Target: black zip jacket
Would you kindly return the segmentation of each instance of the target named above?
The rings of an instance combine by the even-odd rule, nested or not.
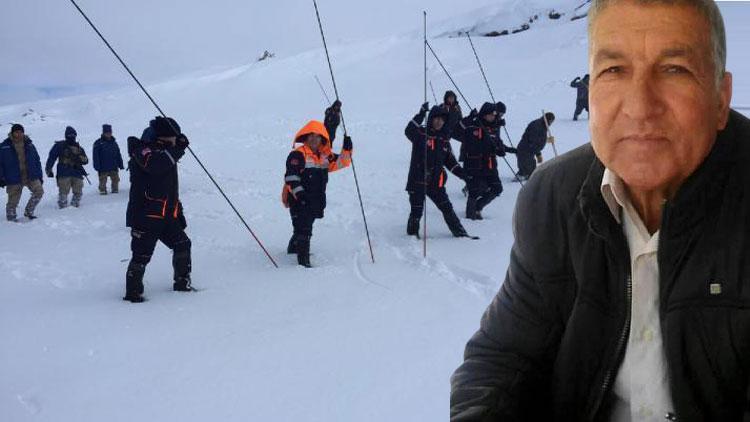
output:
[[[130,199],[127,210],[126,222],[127,226],[146,231],[154,229],[161,224],[176,221],[185,229],[186,223],[183,213],[182,205],[179,200],[178,161],[184,154],[186,150],[175,147],[166,147],[155,141],[138,145],[133,145],[134,150],[129,166],[131,174],[131,190]]]
[[[467,344],[464,362],[452,376],[451,421],[608,421],[613,397],[611,388],[623,358],[629,332],[631,298],[630,259],[625,235],[604,202],[600,190],[604,167],[588,144],[539,168],[520,193],[514,220],[515,241],[505,282],[483,317],[480,329]],[[750,120],[733,111],[726,129],[721,132],[708,158],[681,187],[675,198],[664,205],[658,252],[660,276],[660,321],[676,418],[680,421],[750,421]],[[709,288],[720,284],[720,293]]]
[[[433,190],[444,187],[448,177],[444,167],[460,178],[464,179],[464,171],[454,156],[446,128],[437,133],[430,128],[425,129],[421,125],[425,118],[426,112],[423,111],[416,115],[406,126],[405,135],[412,145],[410,166],[406,190],[413,192],[424,189],[426,180],[428,188]],[[428,170],[426,178],[424,172],[426,160]],[[427,155],[425,161],[425,150]]]

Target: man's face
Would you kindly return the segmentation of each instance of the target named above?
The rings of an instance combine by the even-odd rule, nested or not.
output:
[[[483,118],[487,123],[491,123],[495,121],[497,116],[496,113],[491,113],[484,115]]]
[[[318,152],[322,143],[322,138],[320,135],[316,134],[311,134],[307,136],[306,143],[309,148],[314,152]]]
[[[452,96],[448,96],[445,102],[446,105],[450,106],[448,107],[453,107],[453,106],[456,102],[456,98]]]
[[[12,140],[18,142],[24,139],[24,132],[20,130],[16,130],[11,133],[11,136]]]
[[[431,125],[433,130],[437,132],[439,132],[443,127],[445,123],[445,119],[441,116],[432,119]]]
[[[642,5],[622,0],[610,6],[600,13],[592,28],[590,42],[590,99],[591,109],[590,128],[594,150],[599,159],[625,181],[629,188],[644,191],[666,190],[669,195],[700,165],[712,148],[718,130],[723,129],[727,123],[731,93],[731,75],[727,73],[720,85],[716,86],[709,23],[693,8],[688,6]]]
[[[110,140],[112,137],[112,133],[110,132],[107,132],[103,133],[103,138],[106,140]]]

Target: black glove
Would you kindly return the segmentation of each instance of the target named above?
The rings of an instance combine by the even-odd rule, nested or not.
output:
[[[176,147],[180,149],[184,150],[188,147],[190,143],[188,139],[184,134],[181,134],[177,137],[176,142]]]
[[[503,118],[499,119],[498,125],[499,127],[503,127],[507,124],[506,123],[505,119],[501,119]]]
[[[473,109],[472,109],[469,115],[470,118],[473,118],[477,116],[478,114],[478,112],[476,108],[475,108]]]
[[[47,177],[52,178],[54,178],[54,175],[52,170],[50,169],[46,169],[46,173]]]
[[[420,112],[428,112],[429,110],[429,102],[426,102],[422,104]]]
[[[301,191],[295,194],[294,195],[295,200],[299,206],[305,206],[307,205],[305,191]]]
[[[512,147],[507,147],[506,145],[505,149],[506,153],[517,154],[517,149]]]
[[[6,187],[6,183],[4,179],[0,179],[0,188],[4,188]]]
[[[347,136],[344,137],[343,144],[343,150],[346,151],[350,151],[353,149],[353,145],[351,137],[347,135]]]

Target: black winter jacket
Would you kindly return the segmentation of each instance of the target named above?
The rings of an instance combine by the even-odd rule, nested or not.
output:
[[[497,156],[505,156],[506,149],[499,137],[499,127],[498,123],[487,125],[481,117],[472,117],[470,116],[462,120],[454,132],[455,137],[461,144],[461,160],[464,164],[464,168],[467,173],[473,176],[487,175],[492,173],[497,172]]]
[[[547,142],[547,127],[542,117],[529,123],[518,145],[517,150],[523,152],[530,153],[535,155],[541,153]]]
[[[445,187],[448,177],[444,169],[448,169],[459,178],[464,179],[464,171],[453,154],[449,137],[445,134],[449,132],[445,128],[436,134],[430,127],[426,131],[421,125],[425,118],[425,113],[423,110],[408,122],[405,131],[405,135],[412,145],[410,166],[406,190],[413,192],[424,189],[426,180],[428,188],[433,190]],[[428,170],[426,178],[424,171],[426,161]],[[425,150],[427,154],[425,160]]]
[[[185,154],[185,150],[177,147],[165,147],[160,143],[154,142],[133,144],[134,150],[129,166],[131,174],[131,186],[130,199],[127,209],[126,226],[146,231],[155,230],[162,224],[176,221],[185,229],[186,224],[181,203],[179,199],[178,160]]]
[[[621,364],[629,333],[631,290],[629,249],[623,231],[607,207],[599,190],[605,168],[588,144],[539,168],[520,193],[514,220],[515,241],[505,282],[483,317],[480,329],[467,344],[464,362],[452,376],[451,421],[608,421],[612,400],[611,386]],[[660,319],[673,401],[678,421],[750,421],[750,121],[733,111],[727,128],[721,132],[708,158],[680,189],[675,198],[664,205],[658,252],[660,276]],[[721,284],[720,294],[708,287],[715,283]]]

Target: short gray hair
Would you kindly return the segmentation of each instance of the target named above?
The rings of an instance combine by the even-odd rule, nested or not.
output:
[[[711,29],[711,39],[713,50],[713,60],[715,67],[715,78],[718,86],[724,77],[726,70],[726,59],[727,55],[726,36],[724,21],[720,11],[714,0],[632,0],[639,4],[650,5],[650,4],[681,5],[693,7],[704,17],[709,24]],[[592,0],[588,15],[588,21],[589,39],[591,36],[593,25],[599,13],[600,13],[609,6],[623,0]]]

